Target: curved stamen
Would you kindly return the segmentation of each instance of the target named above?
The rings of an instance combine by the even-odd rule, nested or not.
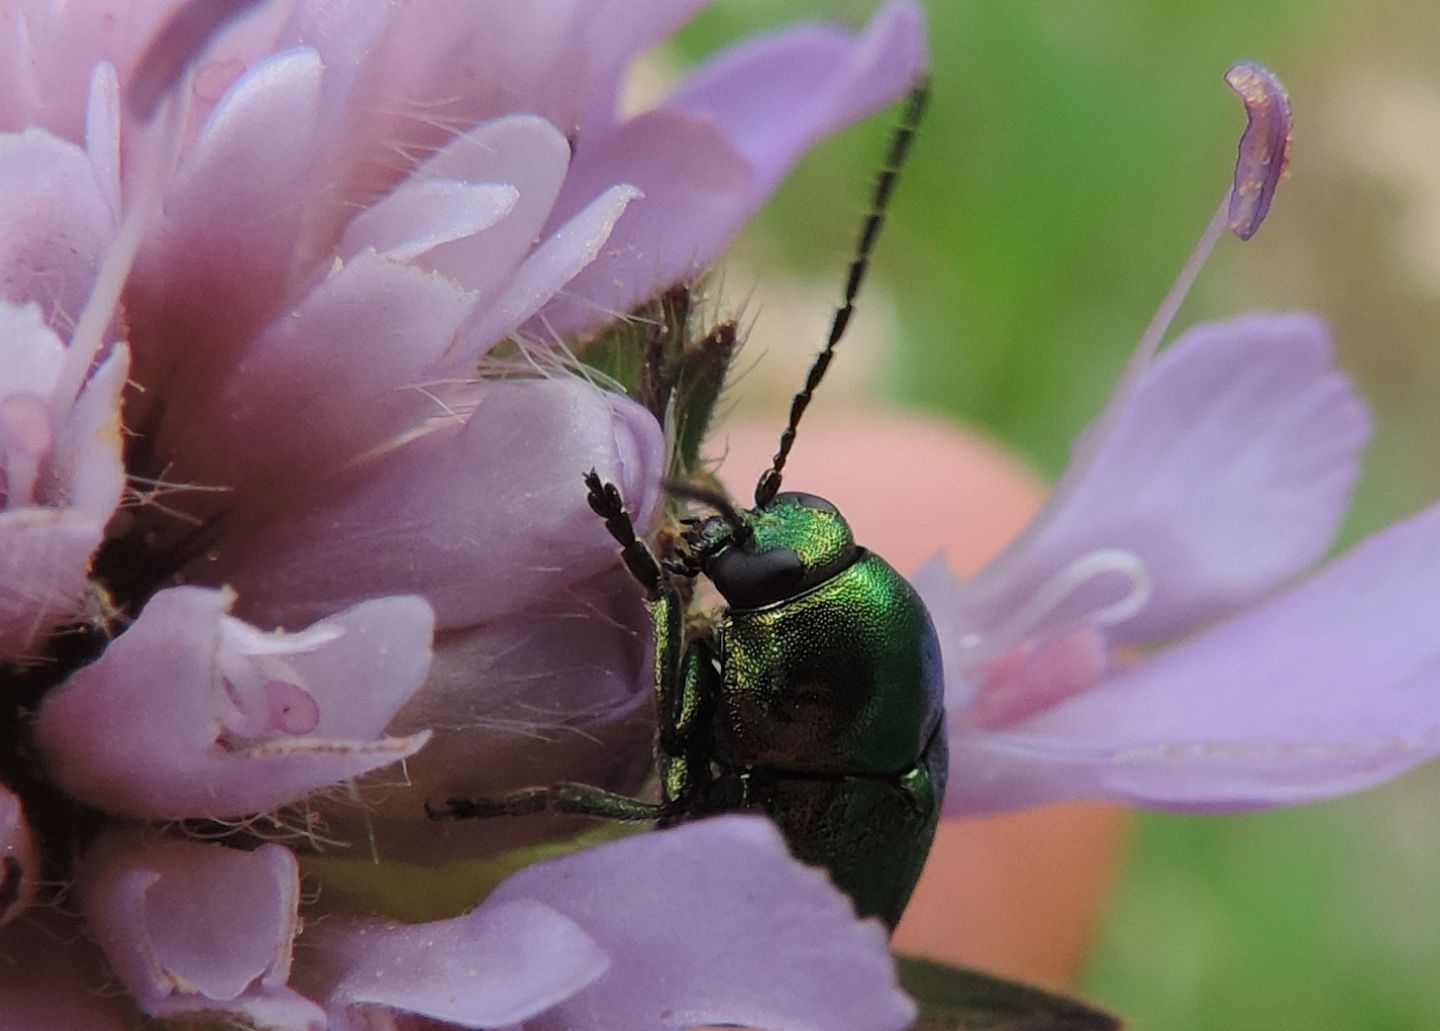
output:
[[[1129,586],[1122,596],[1090,611],[1078,613],[1055,626],[1045,628],[1044,639],[1053,639],[1080,627],[1105,627],[1123,622],[1140,613],[1152,594],[1152,580],[1144,563],[1134,552],[1119,548],[1104,548],[1084,554],[1041,583],[1019,607],[997,627],[983,634],[968,635],[965,644],[978,653],[975,661],[981,661],[1037,636],[1037,632],[1081,589],[1103,577],[1121,576]]]

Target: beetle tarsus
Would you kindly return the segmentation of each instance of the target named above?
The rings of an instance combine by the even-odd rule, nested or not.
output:
[[[500,799],[473,799],[461,797],[453,797],[446,799],[444,806],[439,808],[433,807],[427,802],[424,809],[431,820],[463,820],[525,815],[542,811],[547,808],[549,788],[535,788],[517,792]]]
[[[666,585],[661,567],[646,543],[636,536],[633,525],[618,489],[613,483],[602,481],[595,470],[591,469],[583,478],[588,491],[587,501],[592,510],[604,520],[606,528],[621,548],[621,557],[632,576],[644,589],[648,598],[653,601],[661,595]]]

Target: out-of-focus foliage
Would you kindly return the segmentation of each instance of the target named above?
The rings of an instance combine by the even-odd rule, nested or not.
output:
[[[1075,432],[1095,413],[1125,358],[1226,188],[1244,115],[1220,79],[1230,62],[1245,56],[1270,65],[1290,86],[1297,118],[1291,175],[1253,242],[1223,241],[1179,323],[1250,309],[1314,308],[1334,324],[1343,361],[1377,409],[1377,434],[1347,536],[1350,540],[1440,496],[1440,213],[1440,8],[1397,0],[1086,0],[932,0],[934,102],[877,258],[871,306],[889,294],[903,342],[866,366],[881,373],[875,389],[988,429],[1053,476]],[[1088,990],[1145,1029],[1200,1031],[1309,1027],[1353,1030],[1440,1027],[1440,819],[1440,770],[1431,767],[1374,792],[1302,811],[1216,819],[1149,817],[1096,954]],[[805,353],[817,346],[887,126],[881,120],[819,150],[799,171],[739,249],[752,280],[731,272],[726,297],[752,295],[759,349]],[[857,19],[869,6],[826,0],[778,5],[761,0],[721,0],[680,41],[700,53],[758,24],[795,18],[797,10]],[[783,267],[822,284],[803,326],[769,320],[789,299],[765,289]]]

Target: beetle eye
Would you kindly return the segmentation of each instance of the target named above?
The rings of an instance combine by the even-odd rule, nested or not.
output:
[[[758,553],[732,548],[716,556],[709,564],[706,572],[728,604],[735,608],[757,608],[792,596],[804,581],[806,569],[799,555],[790,549],[777,548]]]

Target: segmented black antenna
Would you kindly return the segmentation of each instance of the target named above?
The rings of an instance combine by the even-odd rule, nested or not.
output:
[[[914,135],[926,108],[930,90],[928,77],[922,77],[911,89],[901,121],[892,135],[886,160],[877,176],[870,210],[863,224],[855,256],[850,265],[842,304],[836,310],[825,346],[812,364],[803,387],[793,398],[788,424],[782,434],[770,467],[761,476],[755,489],[755,506],[762,509],[773,500],[781,485],[783,469],[794,441],[799,422],[828,368],[836,346],[844,334],[854,310],[854,302],[865,276],[872,250],[885,219],[885,212],[899,172],[905,161]]]

